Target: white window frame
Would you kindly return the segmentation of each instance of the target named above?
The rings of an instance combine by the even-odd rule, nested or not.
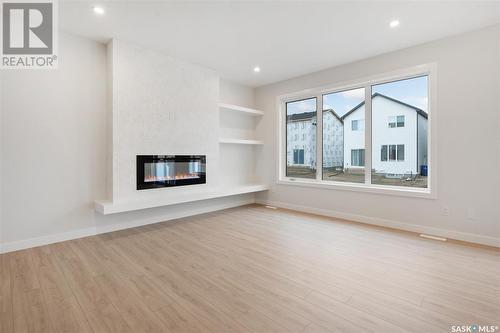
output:
[[[438,198],[437,179],[438,161],[437,150],[437,66],[434,62],[407,68],[331,85],[314,88],[283,95],[277,97],[277,122],[278,126],[277,137],[278,162],[276,166],[277,184],[282,185],[301,186],[337,190],[343,190],[411,197],[429,199],[434,199]],[[365,172],[365,183],[353,183],[322,180],[322,151],[323,143],[322,130],[323,112],[322,107],[323,95],[352,89],[365,88],[365,170],[372,170],[372,154],[373,150],[371,142],[372,138],[372,119],[371,104],[372,86],[380,84],[428,75],[428,97],[429,101],[428,118],[428,163],[429,167],[428,180],[428,187],[424,189],[398,186],[371,184],[371,172]],[[286,176],[286,103],[316,97],[317,107],[316,148],[316,179],[303,179]]]

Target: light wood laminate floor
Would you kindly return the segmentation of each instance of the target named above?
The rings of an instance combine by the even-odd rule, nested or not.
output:
[[[500,325],[500,252],[494,249],[421,239],[414,234],[394,231],[284,210],[273,210],[261,206],[253,205],[218,212],[0,255],[0,332],[7,332],[344,332],[451,332],[451,325],[473,324]]]

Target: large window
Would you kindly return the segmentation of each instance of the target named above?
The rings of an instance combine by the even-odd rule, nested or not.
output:
[[[364,183],[364,159],[365,137],[364,133],[365,127],[364,112],[365,88],[359,88],[322,95],[323,107],[323,130],[322,134],[323,146],[323,162],[322,179],[330,181],[350,182],[357,183]]]
[[[399,80],[372,86],[372,167],[371,184],[427,188],[428,149],[427,145],[428,101],[428,76],[421,76],[408,79]]]
[[[353,84],[341,89],[307,91],[302,98],[286,100],[284,104],[286,113],[286,141],[280,150],[286,149],[286,167],[280,167],[280,181],[291,180],[301,182],[301,178],[310,178],[303,184],[328,185],[356,183],[378,191],[397,189],[405,195],[414,192],[428,194],[430,174],[430,108],[430,75],[432,66],[419,66],[419,68],[405,71],[398,77],[392,73],[385,78],[367,80],[357,85]],[[322,168],[316,169],[317,159],[322,163]]]
[[[316,106],[316,98],[310,98],[301,100],[293,101],[286,103],[286,140],[287,154],[286,173],[287,177],[296,178],[316,178],[316,133],[317,129]]]

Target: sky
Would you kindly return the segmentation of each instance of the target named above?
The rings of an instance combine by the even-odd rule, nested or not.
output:
[[[428,108],[428,76],[419,77],[372,86],[372,93],[380,93],[414,106],[427,112]],[[364,88],[360,88],[329,94],[323,96],[323,109],[334,109],[339,116],[342,116],[364,100]],[[299,113],[316,111],[315,99],[311,99],[288,103],[287,106],[287,115]]]

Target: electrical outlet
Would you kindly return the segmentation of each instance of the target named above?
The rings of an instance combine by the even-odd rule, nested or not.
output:
[[[449,216],[450,214],[450,208],[447,206],[443,206],[442,209],[442,215],[445,216]]]

